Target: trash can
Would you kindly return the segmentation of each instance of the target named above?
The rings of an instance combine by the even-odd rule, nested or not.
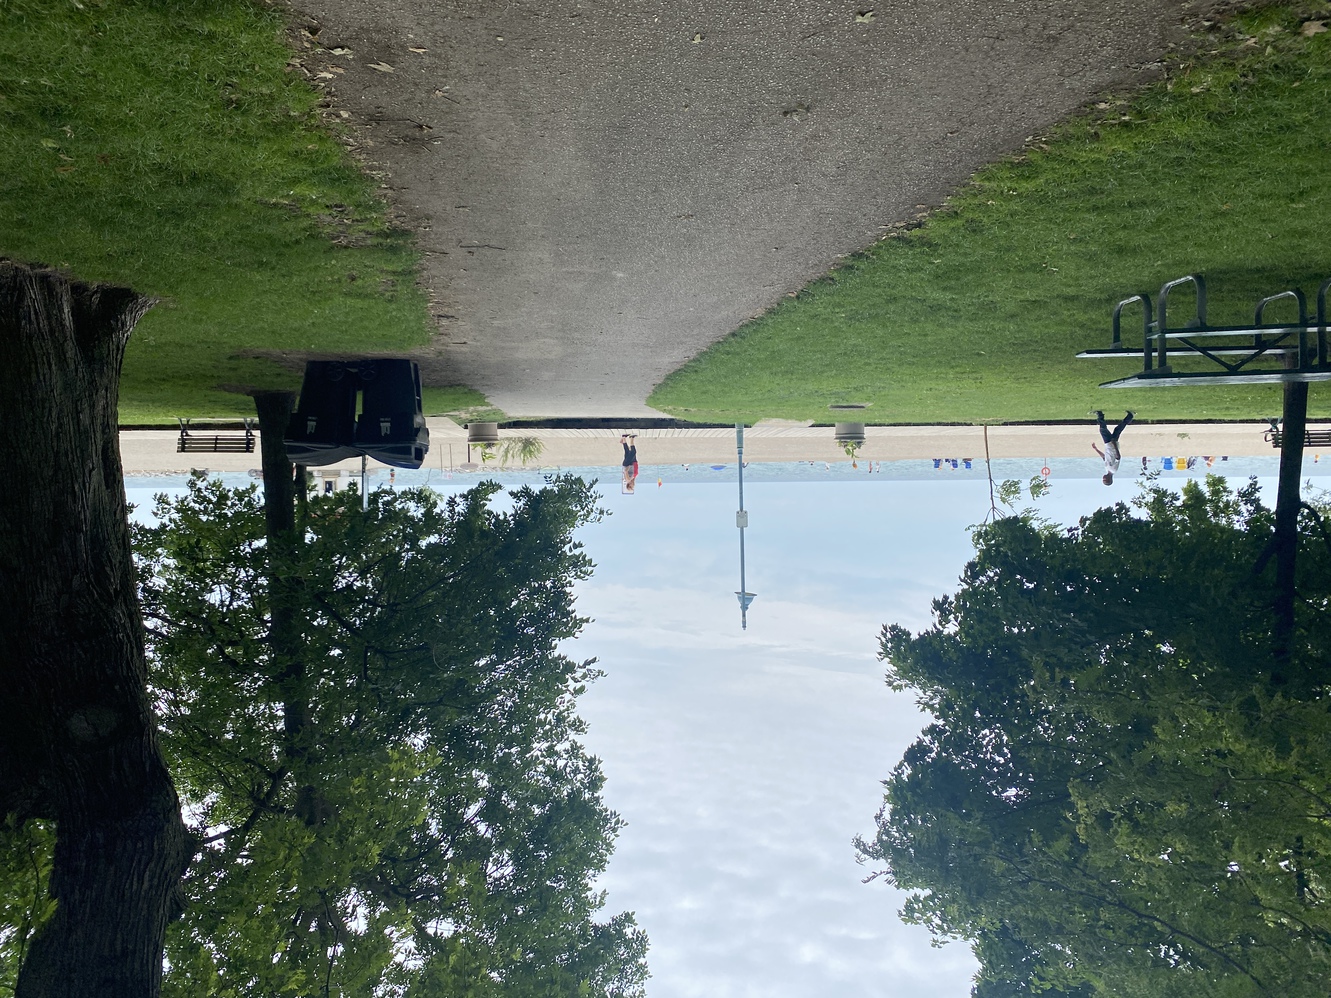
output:
[[[848,443],[863,444],[866,439],[865,424],[861,423],[839,422],[835,424],[834,434],[835,442],[843,445]]]

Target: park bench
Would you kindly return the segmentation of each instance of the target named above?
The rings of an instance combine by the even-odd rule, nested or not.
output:
[[[176,452],[251,453],[255,450],[256,437],[251,419],[247,418],[243,420],[243,432],[199,432],[197,428],[191,427],[191,419],[177,417],[180,429]],[[207,422],[218,422],[218,420],[203,420]]]
[[[1083,359],[1123,358],[1137,354],[1143,365],[1139,374],[1104,384],[1100,387],[1144,387],[1149,384],[1168,385],[1230,383],[1235,384],[1272,383],[1331,379],[1331,350],[1328,343],[1327,296],[1331,280],[1324,282],[1318,289],[1315,320],[1310,318],[1304,294],[1297,289],[1266,297],[1257,304],[1253,323],[1220,327],[1206,322],[1206,285],[1202,276],[1193,274],[1164,284],[1155,299],[1140,293],[1118,303],[1113,312],[1111,345],[1105,348],[1085,350],[1076,355]],[[1170,326],[1167,312],[1169,294],[1175,287],[1191,284],[1196,298],[1194,314],[1182,325]],[[1130,347],[1122,341],[1121,316],[1124,307],[1140,303],[1143,314],[1143,331],[1141,347]],[[1267,305],[1289,298],[1297,307],[1297,321],[1276,323],[1263,321]],[[1203,359],[1212,365],[1208,371],[1176,371],[1170,360],[1187,357]],[[1276,361],[1275,366],[1261,366],[1262,361]]]
[[[1305,429],[1304,442],[1305,447],[1331,447],[1331,427],[1317,427]],[[1277,422],[1273,421],[1271,427],[1264,432],[1264,439],[1272,443],[1273,448],[1279,449],[1282,445],[1283,439],[1283,433]]]

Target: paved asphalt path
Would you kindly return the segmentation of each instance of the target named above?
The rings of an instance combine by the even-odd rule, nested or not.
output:
[[[531,416],[651,415],[644,399],[666,374],[832,264],[881,237],[884,226],[935,205],[982,164],[1020,147],[1024,139],[1107,88],[1152,76],[1186,9],[1184,0],[809,0],[759,0],[755,3],[483,0],[304,0],[300,22],[318,31],[304,64],[356,129],[364,159],[384,173],[392,198],[419,239],[440,332],[425,361],[427,383],[465,382],[511,414]]]

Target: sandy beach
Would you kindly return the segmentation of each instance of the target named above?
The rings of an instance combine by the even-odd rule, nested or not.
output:
[[[1263,436],[1268,424],[1256,422],[1216,424],[1190,423],[1132,424],[1123,434],[1121,445],[1124,459],[1140,457],[1225,455],[1274,456],[1276,452]],[[986,452],[986,429],[979,426],[869,426],[858,458],[877,461],[943,458],[983,459]],[[260,467],[257,447],[254,453],[177,453],[177,430],[125,430],[120,433],[121,458],[126,474],[182,473],[195,469],[215,471],[246,471]],[[991,426],[987,429],[988,454],[994,458],[1044,458],[1095,457],[1091,445],[1100,441],[1094,424],[1064,425]],[[835,441],[833,427],[763,421],[745,430],[745,459],[752,462],[845,461],[845,453]],[[736,432],[731,428],[635,429],[640,462],[653,465],[734,461]],[[544,446],[537,464],[543,467],[615,466],[621,458],[617,429],[528,429],[500,431],[500,437],[536,436]],[[466,429],[446,417],[428,419],[431,441],[426,466],[445,469],[480,460],[479,448],[468,450]],[[330,466],[348,471],[359,468],[359,460]]]

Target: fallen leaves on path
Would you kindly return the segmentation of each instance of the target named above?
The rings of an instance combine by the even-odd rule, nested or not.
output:
[[[1322,33],[1328,30],[1325,22],[1320,20],[1314,21],[1311,20],[1304,23],[1301,27],[1301,34],[1306,37],[1310,37],[1316,34]]]
[[[704,40],[704,36],[700,31],[693,36],[691,40],[692,44],[700,44]]]
[[[335,56],[350,56],[354,54],[349,48],[341,47],[334,47],[329,50],[330,53]]]
[[[413,47],[409,46],[408,50],[414,53],[420,54],[424,54],[429,50],[422,47]]]
[[[855,23],[871,23],[875,18],[875,12],[872,8],[868,10],[860,11],[855,14]]]
[[[377,63],[369,64],[369,68],[378,72],[390,74],[396,72],[393,66],[381,62]]]

